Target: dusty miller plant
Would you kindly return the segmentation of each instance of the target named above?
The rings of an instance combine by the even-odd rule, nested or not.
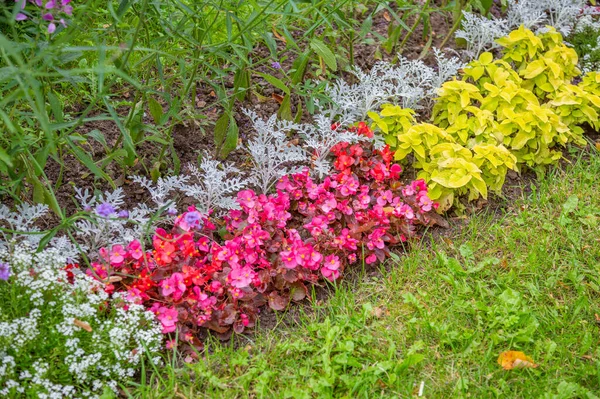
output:
[[[364,120],[369,111],[376,111],[384,103],[392,102],[409,108],[418,109],[423,108],[423,103],[435,96],[437,90],[446,80],[455,75],[463,65],[457,57],[447,58],[440,50],[434,49],[437,62],[437,69],[430,67],[419,60],[409,60],[399,55],[397,66],[386,62],[378,62],[367,74],[358,68],[351,70],[359,82],[350,85],[342,79],[338,79],[333,85],[327,87],[327,94],[333,104],[332,109],[325,113],[330,116],[357,121]]]
[[[266,194],[277,180],[285,175],[294,173],[300,169],[296,165],[307,160],[306,151],[289,141],[286,135],[293,131],[303,130],[301,125],[286,121],[280,120],[274,115],[265,121],[254,112],[250,110],[244,110],[245,114],[250,118],[257,133],[255,137],[248,141],[246,150],[251,156],[251,161],[253,165],[248,182],[258,188],[261,192]]]
[[[331,171],[331,164],[328,159],[328,156],[334,146],[341,142],[353,143],[362,140],[368,139],[363,136],[359,136],[355,133],[349,132],[344,128],[352,123],[348,120],[339,120],[332,125],[330,117],[325,114],[317,114],[314,119],[315,123],[314,125],[303,124],[300,134],[304,140],[306,146],[312,150],[312,171],[321,179]]]
[[[76,222],[76,237],[85,251],[92,252],[115,243],[127,242],[145,236],[163,216],[165,212],[176,213],[176,209],[171,194],[181,188],[188,180],[189,176],[174,176],[158,179],[156,184],[144,177],[132,175],[131,179],[147,190],[153,203],[149,205],[144,203],[138,204],[128,210],[124,208],[125,202],[125,195],[122,189],[118,188],[111,192],[107,191],[98,195],[94,195],[87,189],[75,188],[76,193],[75,197],[83,210],[91,212],[88,218]]]
[[[190,174],[194,183],[183,184],[180,188],[187,196],[191,197],[195,200],[198,211],[205,214],[214,209],[236,209],[238,205],[235,199],[235,194],[247,186],[247,180],[241,175],[241,171],[232,165],[226,164],[222,164],[218,161],[210,158],[206,153],[201,162],[199,168],[192,164],[188,166]]]
[[[499,46],[495,40],[507,34],[508,29],[506,20],[500,19],[491,19],[465,11],[463,11],[462,29],[456,31],[455,37],[465,39],[467,46],[466,52],[470,57],[477,58],[483,52],[488,51]]]
[[[31,205],[24,203],[17,206],[17,210],[11,211],[5,204],[0,204],[0,222],[7,230],[7,232],[0,230],[2,240],[0,240],[0,249],[5,247],[9,241],[16,239],[27,242],[33,246],[37,246],[44,235],[41,233],[39,228],[35,224],[38,219],[46,214],[48,210],[48,206],[43,204]]]

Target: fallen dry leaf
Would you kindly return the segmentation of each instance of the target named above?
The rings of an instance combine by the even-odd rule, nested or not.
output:
[[[279,34],[275,27],[272,27],[272,32],[275,37],[286,45],[287,41],[285,37]]]
[[[372,311],[373,316],[374,316],[377,318],[381,318],[385,316],[389,316],[390,314],[390,312],[386,309],[379,307],[375,307]]]
[[[284,96],[278,95],[280,94],[272,93],[272,98],[280,104],[284,101]]]
[[[392,18],[391,18],[390,14],[386,11],[384,11],[383,14],[383,18],[388,22],[390,22]]]
[[[527,356],[523,352],[517,351],[506,351],[501,353],[498,359],[498,363],[506,370],[511,370],[517,368],[536,368],[539,366],[534,363],[533,359]]]
[[[76,319],[74,319],[74,323],[76,326],[81,328],[88,332],[92,332],[92,327],[86,322]]]
[[[595,143],[595,146],[597,150],[600,150],[600,141],[599,141]]]

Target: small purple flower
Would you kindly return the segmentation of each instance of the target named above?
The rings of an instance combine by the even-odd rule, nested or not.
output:
[[[128,219],[129,217],[129,212],[126,210],[122,210],[118,212],[117,216],[120,218],[124,219]]]
[[[171,216],[176,216],[178,212],[175,208],[170,208],[167,210],[167,214]]]
[[[109,217],[116,212],[115,208],[111,205],[108,203],[102,203],[96,207],[96,213],[100,216],[105,217]]]
[[[7,281],[9,278],[11,274],[11,269],[9,264],[7,263],[0,262],[0,280],[2,280]]]
[[[281,69],[281,64],[279,62],[275,61],[276,62],[272,62],[271,66],[273,66],[271,67],[277,70]]]
[[[15,20],[18,21],[22,21],[28,19],[27,15],[26,15],[22,13],[18,13],[15,17]]]
[[[196,211],[186,213],[184,218],[185,222],[191,227],[199,227],[201,223],[201,217],[200,213]]]

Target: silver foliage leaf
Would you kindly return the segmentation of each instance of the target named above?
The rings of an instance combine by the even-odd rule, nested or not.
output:
[[[192,164],[188,167],[193,179],[194,183],[189,183],[181,186],[181,190],[187,195],[194,198],[197,204],[197,208],[202,214],[218,208],[225,209],[236,209],[237,203],[232,195],[245,188],[248,182],[243,178],[239,169],[229,164],[225,164],[211,158],[206,153],[200,164],[199,168]]]
[[[291,143],[287,138],[286,134],[292,131],[299,131],[303,129],[302,125],[280,120],[274,115],[267,120],[261,119],[255,112],[248,110],[243,111],[250,118],[257,134],[248,142],[246,150],[251,156],[251,161],[253,165],[248,182],[256,187],[263,193],[267,193],[276,181],[285,175],[298,171],[297,164],[305,162],[307,158],[306,151],[300,147]]]

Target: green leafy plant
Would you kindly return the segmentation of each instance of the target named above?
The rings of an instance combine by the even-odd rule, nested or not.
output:
[[[374,121],[373,126],[382,130],[386,142],[395,152],[395,159],[400,161],[412,159],[412,165],[417,171],[417,177],[426,181],[429,186],[429,194],[432,199],[439,202],[439,211],[444,211],[450,208],[459,196],[467,194],[470,201],[481,196],[487,198],[489,188],[496,191],[501,189],[508,169],[515,169],[516,159],[503,145],[489,144],[474,145],[472,149],[465,147],[459,142],[458,137],[435,125],[426,123],[415,124],[412,110],[386,105],[380,115],[370,115]]]
[[[503,60],[514,64],[516,70],[523,79],[521,86],[531,91],[543,101],[548,94],[557,91],[561,86],[570,82],[581,73],[577,66],[578,62],[578,57],[575,50],[565,45],[561,35],[552,27],[547,27],[545,32],[537,35],[523,26],[511,32],[508,36],[496,40],[503,48]]]

